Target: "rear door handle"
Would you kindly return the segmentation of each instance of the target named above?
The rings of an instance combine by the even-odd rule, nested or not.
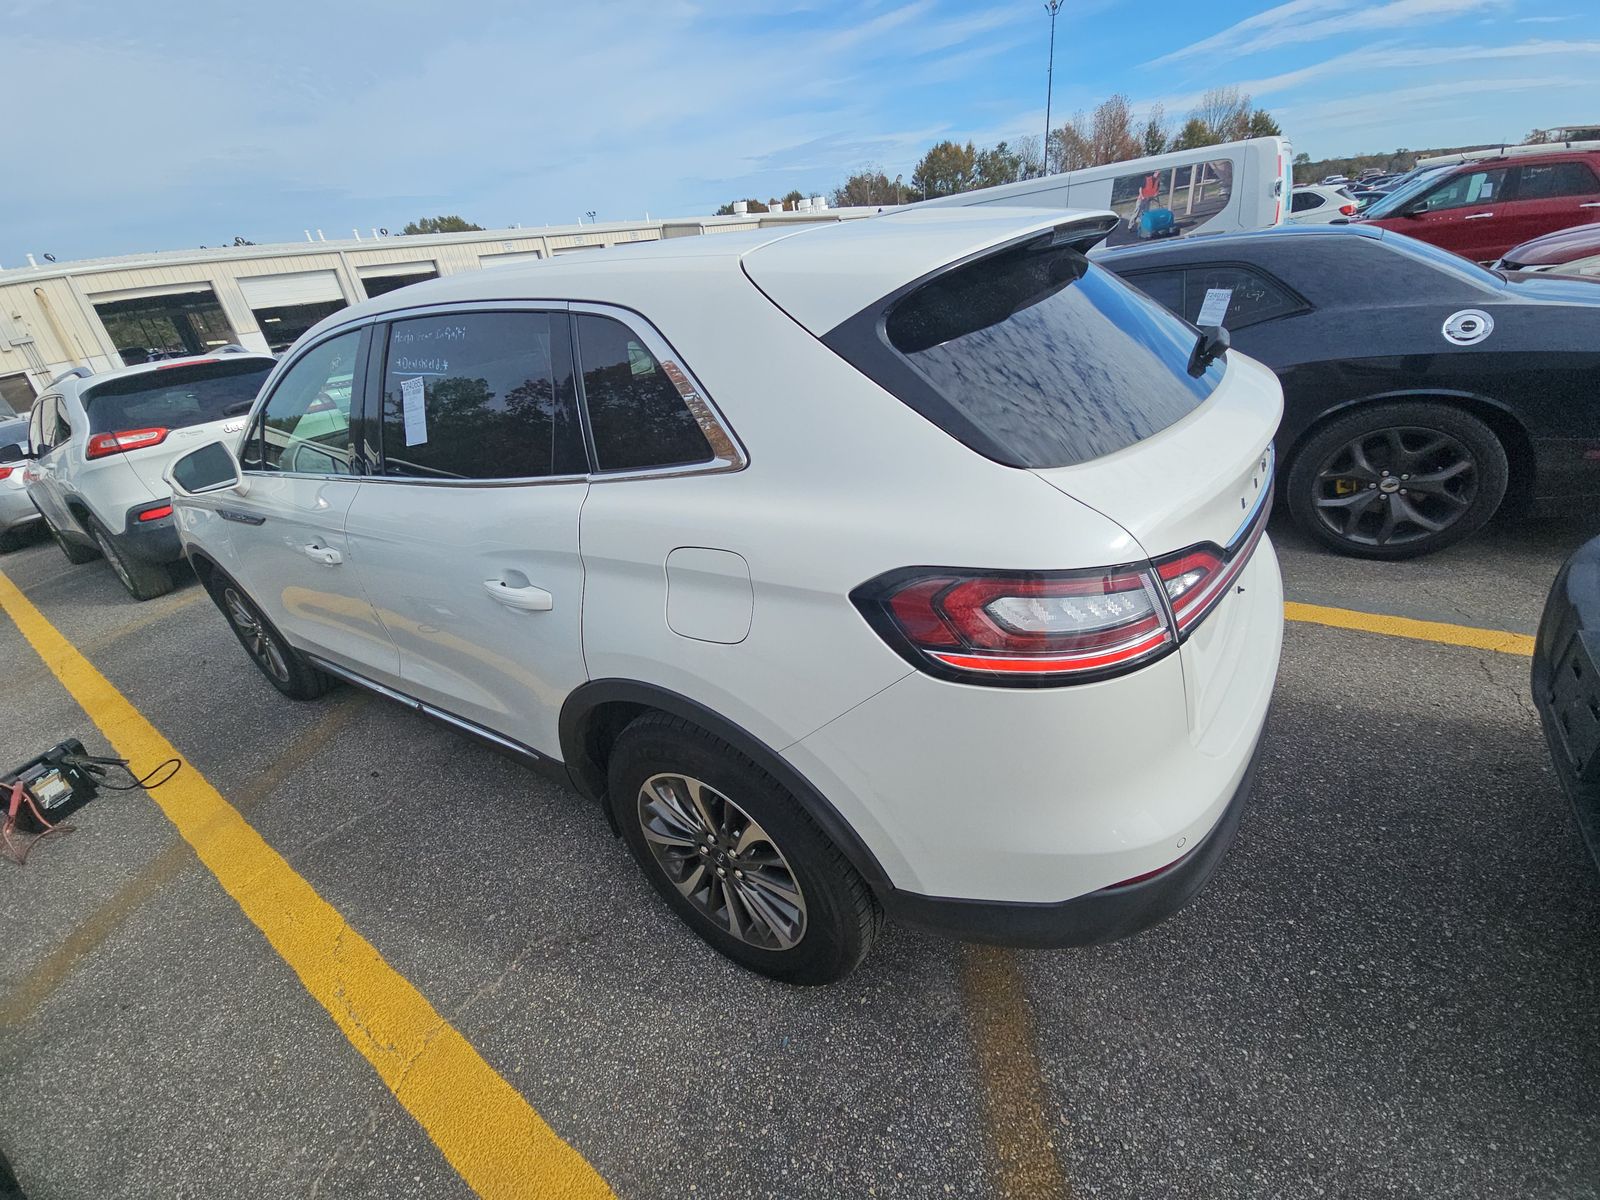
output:
[[[1492,212],[1487,212],[1485,213],[1471,214],[1464,217],[1464,220],[1484,219],[1493,217],[1495,214]]]
[[[514,586],[501,580],[492,579],[484,581],[483,586],[489,596],[505,606],[523,611],[553,611],[553,598],[550,592],[532,585]]]
[[[311,560],[327,565],[336,565],[342,562],[342,554],[337,550],[314,543],[303,547],[304,552]]]

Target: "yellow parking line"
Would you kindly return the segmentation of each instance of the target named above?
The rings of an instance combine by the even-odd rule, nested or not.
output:
[[[151,795],[203,863],[289,966],[470,1187],[484,1198],[606,1198],[614,1195],[603,1180],[412,986],[303,879],[191,765]],[[42,615],[4,573],[0,571],[0,605],[57,678],[100,729],[117,754],[146,769],[178,753],[165,737]]]
[[[1285,602],[1285,617],[1289,620],[1403,638],[1426,641],[1522,656],[1532,656],[1535,639],[1531,636],[1517,633],[1386,615],[1294,602]]]

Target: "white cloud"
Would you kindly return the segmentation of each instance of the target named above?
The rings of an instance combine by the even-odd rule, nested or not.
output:
[[[1370,33],[1432,23],[1470,13],[1507,7],[1511,0],[1392,0],[1363,4],[1358,0],[1293,0],[1238,23],[1217,34],[1150,61],[1146,66],[1164,66],[1202,56],[1213,63],[1292,45],[1309,43],[1337,36]]]

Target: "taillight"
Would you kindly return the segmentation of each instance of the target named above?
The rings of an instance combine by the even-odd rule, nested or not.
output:
[[[876,630],[912,663],[943,677],[1019,685],[1045,685],[1105,678],[1151,661],[1173,649],[1178,642],[1155,578],[1147,565],[1067,572],[1008,573],[923,569],[893,572],[856,588],[851,597]]]
[[[1213,545],[1200,545],[1155,560],[1156,572],[1161,581],[1181,638],[1202,621],[1217,606],[1247,565],[1265,530],[1270,509],[1272,481],[1269,477],[1263,489],[1261,501],[1230,554]]]
[[[169,432],[168,428],[155,427],[108,433],[93,434],[88,440],[85,448],[86,458],[93,459],[156,445],[164,441]]]
[[[16,468],[5,466],[0,466],[0,482],[10,477],[10,476]]]
[[[1357,205],[1351,203],[1342,205],[1339,210],[1341,214],[1347,216],[1354,215],[1357,210]]]

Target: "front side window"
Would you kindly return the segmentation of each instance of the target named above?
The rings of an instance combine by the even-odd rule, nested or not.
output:
[[[456,313],[395,322],[389,331],[383,383],[382,430],[385,475],[410,478],[451,480],[524,479],[585,473],[588,466],[576,406],[566,315],[527,311]]]
[[[54,433],[54,413],[55,397],[46,396],[37,401],[30,415],[29,440],[35,452],[41,454],[50,449],[52,437]]]
[[[605,471],[645,469],[695,464],[710,461],[714,452],[674,378],[627,325],[607,317],[584,314],[576,319],[585,400],[600,470]]]
[[[1491,204],[1501,200],[1508,172],[1504,167],[1459,174],[1429,193],[1418,204],[1417,211],[1426,212],[1444,211],[1467,206]]]
[[[1579,162],[1560,162],[1535,165],[1523,165],[1520,170],[1516,199],[1520,201],[1552,199],[1562,197],[1600,194],[1600,181],[1586,164]]]
[[[323,475],[351,474],[354,451],[351,430],[351,406],[361,338],[360,331],[351,331],[315,345],[292,364],[275,386],[244,448],[240,463],[245,470]]]
[[[1040,468],[1070,466],[1115,452],[1165,429],[1201,404],[1221,381],[1226,368],[1219,358],[1195,378],[1186,369],[1197,339],[1194,331],[1155,302],[1074,251],[1046,240],[1008,249],[938,275],[896,303],[883,326],[889,342],[954,410],[1013,465]],[[966,432],[945,424],[966,441]]]
[[[1222,324],[1232,331],[1304,309],[1303,303],[1285,288],[1260,272],[1236,265],[1211,265],[1189,267],[1184,317],[1192,322],[1196,321],[1209,291],[1218,290],[1229,292]]]

